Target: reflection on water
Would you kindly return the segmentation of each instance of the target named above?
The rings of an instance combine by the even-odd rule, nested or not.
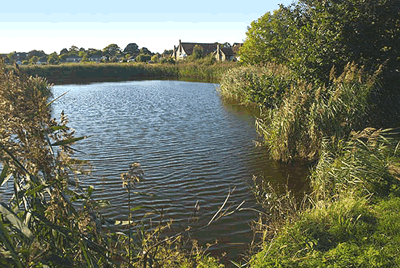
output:
[[[235,188],[227,205],[236,206],[245,199],[244,207],[256,207],[255,201],[249,189],[253,175],[262,175],[271,182],[279,184],[288,181],[290,187],[301,190],[304,186],[304,178],[307,171],[307,167],[282,165],[268,159],[265,149],[255,146],[253,141],[258,139],[254,126],[254,113],[237,105],[222,102],[214,84],[176,81],[135,81],[133,82],[101,83],[85,85],[54,86],[54,96],[61,95],[64,91],[69,91],[67,95],[56,101],[53,107],[53,115],[57,118],[63,109],[70,120],[70,126],[76,129],[77,135],[92,135],[89,139],[81,141],[76,148],[88,154],[79,154],[80,158],[90,160],[93,166],[93,175],[83,181],[83,185],[92,185],[96,188],[95,197],[111,201],[111,205],[104,209],[104,214],[112,219],[126,220],[128,216],[127,194],[122,187],[120,173],[126,172],[131,163],[139,161],[145,173],[145,180],[137,185],[135,191],[152,195],[135,195],[132,202],[134,206],[141,205],[164,210],[167,218],[174,218],[175,228],[186,225],[195,208],[196,202],[201,209],[195,213],[200,220],[194,225],[201,226],[207,224],[224,200],[231,189]],[[218,250],[229,250],[231,257],[237,255],[253,237],[248,223],[257,218],[255,214],[247,210],[243,210],[223,219],[201,232],[195,233],[194,237],[204,243],[219,240]],[[134,213],[140,218],[146,211],[139,211]]]

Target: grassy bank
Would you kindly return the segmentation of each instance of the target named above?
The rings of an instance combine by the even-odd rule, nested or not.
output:
[[[393,114],[377,113],[380,104],[374,101],[377,94],[388,91],[382,88],[383,83],[379,80],[380,69],[372,75],[364,72],[363,68],[349,63],[339,75],[332,68],[329,83],[307,82],[300,78],[284,67],[272,64],[261,66],[247,66],[230,70],[221,78],[220,89],[221,95],[228,99],[234,99],[245,105],[258,107],[261,111],[261,116],[255,121],[258,131],[264,138],[264,144],[273,159],[285,162],[305,160],[310,163],[311,173],[308,179],[312,190],[299,202],[289,191],[282,194],[276,192],[263,178],[259,178],[254,192],[258,201],[263,207],[255,229],[263,237],[258,253],[251,256],[248,265],[252,267],[400,267],[400,237],[398,233],[400,226],[397,221],[400,216],[399,132],[392,130],[380,130],[380,123]]]
[[[284,213],[278,220],[266,222],[261,228],[265,238],[261,251],[253,256],[250,262],[252,267],[400,267],[400,240],[398,219],[400,215],[400,182],[398,140],[386,132],[370,128],[359,132],[353,132],[349,141],[325,141],[320,158],[310,177],[311,184],[313,191],[301,206],[292,206],[287,210],[281,209]],[[263,221],[271,220],[272,215],[267,215]],[[286,204],[282,198],[276,204]],[[271,205],[265,205],[266,212]]]
[[[74,84],[96,82],[128,81],[133,80],[162,79],[172,79],[193,80],[209,82],[218,82],[224,71],[235,66],[235,63],[215,63],[211,65],[203,64],[199,64],[195,63],[159,64],[133,63],[115,63],[103,64],[83,63],[55,65],[39,65],[20,66],[21,71],[31,76],[37,76],[45,78],[51,83],[56,84]]]

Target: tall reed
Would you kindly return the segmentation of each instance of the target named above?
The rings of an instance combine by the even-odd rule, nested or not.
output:
[[[371,104],[369,100],[370,94],[378,88],[375,78],[364,74],[362,69],[353,64],[348,64],[342,74],[336,78],[333,69],[331,75],[331,84],[327,86],[314,85],[299,81],[292,84],[290,90],[286,93],[280,106],[274,109],[265,111],[263,116],[256,121],[257,130],[264,136],[265,143],[274,159],[282,161],[291,161],[298,158],[309,160],[315,160],[318,156],[324,138],[340,140],[347,138],[352,130],[360,130],[367,126],[369,111]]]

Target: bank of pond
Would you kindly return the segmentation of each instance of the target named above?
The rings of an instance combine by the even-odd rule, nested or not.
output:
[[[210,65],[193,63],[178,63],[174,64],[163,64],[155,63],[151,64],[145,63],[73,63],[57,65],[23,65],[18,67],[28,75],[46,78],[50,83],[57,84],[82,84],[92,82],[106,82],[125,81],[155,79],[177,79],[203,81],[206,82],[217,82],[225,71],[237,65],[238,64],[233,62],[215,63]]]

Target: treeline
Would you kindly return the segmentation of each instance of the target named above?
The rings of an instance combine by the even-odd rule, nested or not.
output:
[[[311,190],[300,203],[289,191],[282,195],[274,191],[265,179],[259,177],[254,188],[257,199],[264,209],[258,222],[257,229],[265,239],[260,248],[261,252],[251,257],[249,263],[253,267],[400,267],[399,251],[400,245],[399,226],[396,221],[400,215],[399,128],[400,117],[399,56],[400,2],[384,0],[362,1],[302,0],[295,4],[285,6],[254,21],[248,29],[246,40],[239,53],[243,66],[229,71],[222,77],[220,89],[223,96],[260,108],[263,114],[255,121],[258,131],[264,138],[264,143],[272,158],[284,162],[307,160],[311,168],[309,179]]]
[[[116,44],[113,43],[101,49],[89,48],[87,49],[73,45],[69,49],[63,48],[59,53],[55,52],[47,54],[42,50],[34,50],[27,52],[16,52],[16,51],[3,55],[6,64],[12,64],[16,63],[24,65],[32,65],[39,64],[37,65],[49,64],[53,65],[68,62],[127,62],[131,61],[142,62],[146,62],[150,61],[157,62],[159,61],[170,62],[170,57],[172,54],[172,50],[166,50],[162,53],[154,53],[145,47],[140,48],[136,43],[130,43],[123,49]]]

